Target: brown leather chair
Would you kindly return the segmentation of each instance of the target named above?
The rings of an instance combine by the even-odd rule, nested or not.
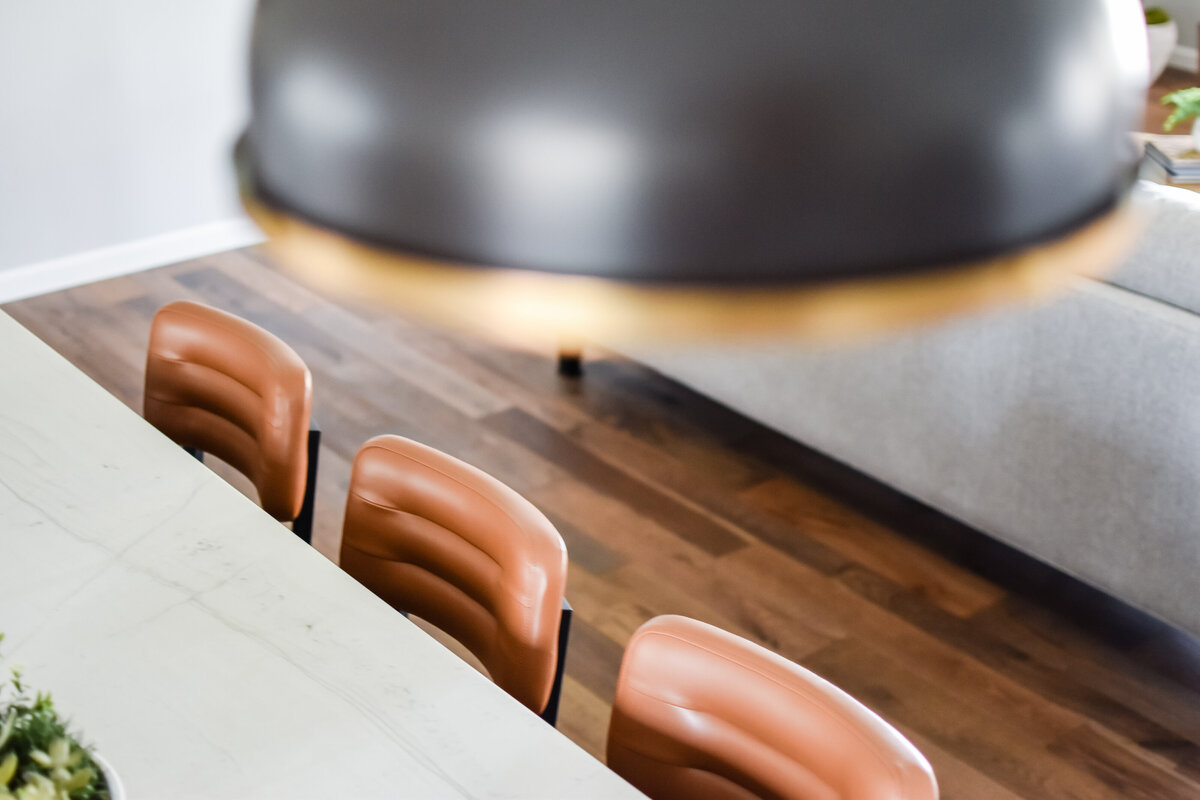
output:
[[[563,600],[567,566],[566,548],[557,530],[529,501],[491,476],[447,454],[408,439],[387,435],[370,439],[355,456],[350,482],[340,557],[341,567],[397,610],[418,615],[455,638],[480,660],[494,682],[522,703],[554,725],[571,611]]]
[[[630,639],[620,669],[607,746],[608,766],[652,798],[716,798],[720,800],[749,800],[753,798],[793,798],[805,800],[936,800],[938,792],[932,769],[920,752],[889,724],[837,687],[769,650],[713,626],[680,616],[661,616],[646,622]]]
[[[246,475],[256,487],[262,507],[279,521],[292,522],[294,533],[310,542],[319,432],[311,424],[311,376],[304,362],[285,342],[246,320],[202,304],[179,300],[165,305],[156,313],[151,326],[144,391],[144,416],[149,422],[198,458],[209,452]]]

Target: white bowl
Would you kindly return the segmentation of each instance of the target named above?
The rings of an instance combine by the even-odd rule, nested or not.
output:
[[[1170,20],[1164,23],[1147,25],[1147,32],[1150,56],[1150,83],[1154,83],[1166,68],[1178,39],[1178,29],[1175,20]]]
[[[104,776],[108,787],[111,800],[126,800],[126,796],[120,779],[112,765],[101,756],[97,754],[93,753],[91,757],[93,761],[100,769]]]

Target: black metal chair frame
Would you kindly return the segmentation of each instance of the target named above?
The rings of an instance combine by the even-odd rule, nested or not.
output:
[[[549,698],[546,707],[540,716],[552,726],[556,726],[561,697],[562,687],[565,670],[566,656],[573,613],[573,609],[564,596],[561,605],[561,613],[555,673]]]

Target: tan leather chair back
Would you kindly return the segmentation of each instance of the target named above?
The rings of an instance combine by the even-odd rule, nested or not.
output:
[[[280,339],[246,320],[202,304],[180,301],[162,306],[152,321],[145,380],[144,418],[180,445],[210,453],[245,474],[257,488],[263,509],[282,522],[296,519],[306,491],[307,443],[312,397],[310,373],[300,357]]]
[[[566,548],[557,530],[531,503],[496,479],[445,453],[399,436],[379,436],[367,442],[355,457],[349,489],[340,559],[341,567],[398,610],[415,614],[453,636],[481,661],[495,683],[536,713],[542,713],[549,697],[556,667],[558,629],[567,568]]]
[[[627,647],[620,670],[607,747],[608,765],[651,798],[710,798],[740,800],[755,798],[792,798],[807,800],[936,800],[938,792],[932,769],[922,754],[896,730],[856,700],[823,679],[768,650],[713,626],[676,615],[651,619],[634,634]]]

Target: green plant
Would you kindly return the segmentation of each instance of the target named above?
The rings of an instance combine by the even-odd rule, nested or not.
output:
[[[60,718],[49,695],[40,692],[31,698],[18,670],[13,668],[9,684],[0,686],[0,800],[108,800],[109,793],[102,774],[86,747],[82,746]]]
[[[1176,106],[1164,123],[1164,130],[1170,131],[1177,123],[1200,116],[1200,87],[1192,87],[1165,95],[1162,99],[1162,104],[1172,104]]]
[[[1163,24],[1169,22],[1171,18],[1170,14],[1163,8],[1155,6],[1144,9],[1146,25]]]

